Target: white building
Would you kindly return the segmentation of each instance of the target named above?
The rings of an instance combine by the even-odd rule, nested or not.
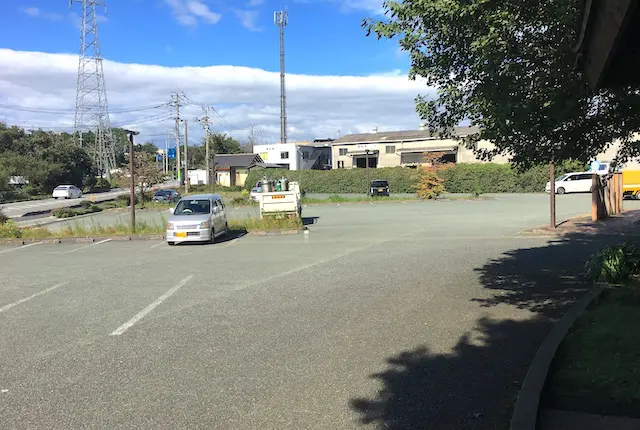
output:
[[[330,142],[316,142],[306,142],[266,144],[253,145],[253,151],[258,154],[263,161],[268,164],[276,164],[290,170],[322,169],[331,165],[331,147]]]

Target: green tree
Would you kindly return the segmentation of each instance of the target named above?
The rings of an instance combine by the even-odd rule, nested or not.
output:
[[[210,142],[210,147],[215,154],[232,154],[243,153],[242,148],[239,142],[235,139],[229,136],[224,133],[214,133],[209,136]]]
[[[368,19],[363,22],[368,34],[374,33],[380,38],[398,38],[401,48],[411,54],[410,79],[421,79],[436,92],[436,96],[420,95],[416,98],[417,112],[433,132],[438,131],[443,137],[453,137],[453,127],[468,119],[480,128],[481,132],[462,140],[482,158],[490,159],[497,154],[510,154],[513,163],[520,168],[571,159],[585,161],[604,150],[615,139],[621,139],[620,160],[639,154],[638,147],[631,134],[640,130],[640,92],[631,87],[593,90],[576,63],[577,54],[573,51],[582,19],[581,2],[562,0],[483,1],[443,0],[387,0],[384,4],[387,18],[380,21]],[[496,145],[494,150],[477,150],[475,144],[484,138]]]

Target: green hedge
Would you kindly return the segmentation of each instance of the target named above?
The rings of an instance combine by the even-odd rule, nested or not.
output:
[[[326,193],[330,194],[349,193],[365,194],[367,189],[366,180],[366,169],[305,170],[297,171],[274,169],[257,169],[250,172],[245,183],[245,189],[251,189],[265,175],[272,179],[285,177],[291,181],[298,181],[305,192],[312,193]],[[369,169],[370,180],[379,179],[388,181],[393,193],[415,193],[415,181],[416,170],[399,167],[389,168]]]
[[[480,164],[462,163],[453,166],[441,172],[446,192],[453,193],[518,193],[543,192],[547,181],[549,170],[547,166],[537,166],[524,171],[519,171],[510,165],[490,163]],[[312,193],[339,194],[344,193],[366,193],[366,169],[309,170],[295,171],[275,169],[257,169],[250,172],[245,183],[245,189],[251,189],[266,174],[268,178],[275,179],[285,177],[291,181],[298,181],[305,192]],[[369,169],[370,180],[379,179],[388,180],[392,193],[415,193],[418,175],[415,169],[394,167],[390,168]],[[586,170],[585,164],[577,162],[566,162],[556,167],[556,176],[568,172]]]

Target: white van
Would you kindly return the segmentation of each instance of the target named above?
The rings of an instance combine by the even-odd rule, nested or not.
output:
[[[555,181],[555,190],[557,194],[574,193],[586,193],[591,192],[593,172],[578,172],[576,173],[568,173],[561,176]],[[545,190],[546,192],[550,192],[550,182],[547,182]]]

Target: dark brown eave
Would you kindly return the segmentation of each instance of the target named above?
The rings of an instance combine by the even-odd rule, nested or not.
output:
[[[593,88],[611,88],[629,85],[640,85],[640,75],[638,71],[640,67],[640,8],[637,0],[586,0],[583,21],[576,48],[581,64],[590,83]]]

